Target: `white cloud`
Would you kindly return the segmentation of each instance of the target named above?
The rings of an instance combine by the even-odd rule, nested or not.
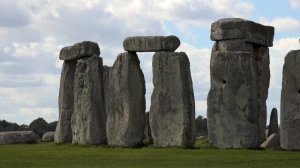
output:
[[[0,87],[0,95],[8,99],[11,103],[12,104],[14,104],[18,106],[22,105],[23,106],[33,106],[37,105],[36,98],[35,100],[34,94],[33,96],[30,92],[25,93],[20,92],[16,89],[12,88],[6,88]]]
[[[292,17],[279,17],[272,20],[268,20],[264,18],[261,18],[260,21],[261,22],[266,25],[274,26],[276,32],[300,32],[300,20],[296,19]]]
[[[300,6],[300,0],[289,0],[290,6],[293,8],[297,9],[298,8],[299,10]]]
[[[197,100],[196,99],[195,104],[196,116],[194,117],[198,117],[200,115],[204,117],[208,116],[207,115],[207,101],[201,100],[203,101]]]
[[[22,58],[32,58],[40,56],[41,57],[45,55],[43,54],[49,54],[54,57],[58,57],[59,50],[61,49],[58,44],[57,40],[53,37],[45,37],[42,42],[36,42],[24,43],[20,43],[14,42],[12,45],[12,52],[10,48],[10,50],[5,50],[6,52],[11,51],[11,53],[13,57]]]
[[[18,113],[20,116],[21,117],[30,119],[25,123],[29,123],[35,119],[39,117],[41,117],[45,119],[49,122],[57,120],[58,109],[56,108],[47,107],[39,108],[41,107],[38,107],[34,108],[18,108]]]
[[[0,27],[10,27],[8,28],[16,27],[27,26],[29,23],[30,25],[30,18],[28,14],[25,9],[21,6],[19,4],[20,1],[18,0],[12,0],[8,1],[0,1]]]

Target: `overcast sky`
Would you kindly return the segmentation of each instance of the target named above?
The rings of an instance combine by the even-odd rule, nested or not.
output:
[[[94,41],[99,44],[105,65],[112,65],[118,53],[123,52],[122,43],[126,37],[140,35],[177,35],[181,40],[181,46],[176,50],[186,52],[190,60],[196,104],[196,115],[206,116],[206,100],[210,85],[209,68],[210,53],[213,43],[210,39],[210,27],[211,23],[221,18],[232,17],[239,17],[275,27],[275,33],[274,46],[270,48],[271,72],[271,81],[268,102],[268,115],[273,107],[280,108],[280,97],[283,61],[284,57],[289,50],[300,48],[299,42],[300,30],[300,0],[256,0],[252,1],[240,0],[25,0],[0,0],[0,118],[13,122],[29,124],[35,118],[42,117],[49,121],[58,120],[58,93],[62,61],[58,60],[58,53],[62,47],[86,40]],[[147,111],[150,105],[150,99],[153,87],[152,82],[151,57],[153,53],[139,53],[142,68],[145,74],[147,91]]]

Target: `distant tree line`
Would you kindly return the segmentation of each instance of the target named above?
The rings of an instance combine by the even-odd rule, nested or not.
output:
[[[208,135],[207,126],[207,118],[202,117],[204,116],[199,115],[195,120],[196,130],[196,136],[206,136]]]
[[[42,137],[44,133],[51,131],[55,131],[57,123],[57,121],[51,122],[49,123],[42,118],[38,118],[34,120],[28,125],[19,125],[16,123],[9,122],[5,120],[0,120],[0,132],[7,131],[24,131],[29,130],[33,131],[38,135],[41,137]],[[207,136],[207,119],[200,115],[195,119],[196,133],[196,135],[199,136]]]
[[[0,120],[0,132],[9,131],[25,131],[29,130],[33,131],[38,135],[41,137],[42,137],[44,133],[51,131],[55,131],[56,127],[57,121],[51,122],[49,123],[42,118],[37,118],[30,123],[29,126],[24,124],[23,125],[19,125],[16,123],[9,122],[5,120]]]

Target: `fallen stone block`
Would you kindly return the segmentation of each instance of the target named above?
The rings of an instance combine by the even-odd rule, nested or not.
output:
[[[260,146],[262,148],[267,149],[272,148],[276,148],[280,147],[280,138],[278,134],[273,134],[269,136]]]
[[[54,141],[54,133],[56,132],[47,132],[43,135],[42,140],[44,142],[50,142]]]
[[[38,142],[39,138],[39,136],[32,131],[10,131],[6,132],[0,132],[0,144],[21,144],[30,143],[34,143]]]

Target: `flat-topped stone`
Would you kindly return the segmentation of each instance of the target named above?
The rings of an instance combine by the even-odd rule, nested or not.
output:
[[[75,60],[79,59],[83,57],[89,57],[95,55],[99,56],[100,54],[100,49],[97,43],[89,41],[82,41],[84,42],[77,43],[72,46],[68,46],[61,49],[59,57],[60,60]]]
[[[272,46],[273,44],[274,31],[274,27],[270,26],[265,26],[261,24],[256,23],[252,21],[245,20],[238,18],[227,18],[225,19],[221,19],[213,23],[211,27],[211,40],[216,41],[222,40],[239,39],[245,39],[247,43],[248,42],[257,44],[265,46]]]
[[[124,40],[123,44],[124,50],[128,51],[139,52],[147,52],[166,51],[174,51],[179,47],[180,43],[180,41],[178,37],[171,35],[173,36],[141,36],[129,37]]]
[[[32,131],[9,131],[7,132],[0,132],[0,144],[14,144],[31,143],[35,143],[39,140],[39,136]]]

